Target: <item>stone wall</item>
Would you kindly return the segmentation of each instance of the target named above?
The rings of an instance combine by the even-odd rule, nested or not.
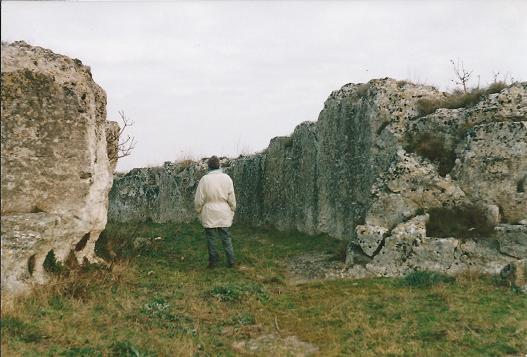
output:
[[[44,282],[49,278],[43,268],[43,262],[51,250],[59,262],[72,257],[80,264],[95,260],[94,245],[107,221],[108,193],[111,188],[116,161],[108,159],[108,152],[116,152],[117,142],[106,143],[106,132],[119,130],[116,123],[106,121],[106,93],[93,81],[89,67],[83,65],[80,60],[68,58],[43,48],[31,46],[21,41],[9,44],[2,42],[1,69],[2,82],[1,97],[2,102],[1,125],[1,171],[2,293],[15,294],[24,291],[34,282]]]
[[[500,232],[514,231],[517,238],[502,241],[514,241],[515,247],[506,250],[524,251],[527,244],[527,230],[519,223],[527,218],[527,202],[523,188],[527,171],[527,83],[516,83],[498,93],[486,95],[479,103],[468,108],[440,109],[424,117],[419,117],[418,104],[426,99],[443,98],[447,95],[431,87],[387,79],[377,79],[364,84],[349,84],[332,93],[326,101],[317,121],[301,123],[289,137],[275,137],[263,153],[224,161],[225,171],[233,177],[239,207],[236,216],[236,222],[253,225],[272,225],[281,230],[297,230],[311,234],[325,233],[351,242],[347,261],[358,276],[403,274],[407,271],[423,268],[456,273],[474,264],[485,271],[495,271],[515,257],[496,248],[496,233],[488,232],[468,240],[460,236],[429,236],[426,231],[436,216],[427,214],[435,209],[475,209]],[[205,172],[204,160],[193,165],[166,163],[163,167],[136,169],[116,179],[111,193],[109,219],[117,221],[143,220],[184,222],[194,219],[192,199],[198,180]],[[353,264],[356,254],[362,255],[367,264]],[[500,228],[499,224],[514,225],[516,230]],[[437,160],[433,155],[442,154]]]

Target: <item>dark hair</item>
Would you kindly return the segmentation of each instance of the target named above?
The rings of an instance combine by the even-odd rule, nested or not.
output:
[[[208,159],[207,164],[209,168],[209,169],[213,170],[221,168],[220,167],[220,161],[218,157],[217,156],[213,156]]]

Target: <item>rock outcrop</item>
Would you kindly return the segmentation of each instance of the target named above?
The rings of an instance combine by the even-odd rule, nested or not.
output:
[[[515,83],[496,93],[484,95],[479,102],[466,108],[448,109],[440,108],[425,116],[420,115],[419,107],[428,99],[442,99],[449,96],[431,87],[387,79],[377,79],[364,84],[349,84],[332,93],[325,103],[317,122],[306,122],[299,125],[290,137],[275,137],[263,153],[225,161],[226,171],[234,180],[239,209],[236,216],[238,222],[253,225],[272,225],[281,230],[297,230],[311,234],[323,233],[351,241],[347,262],[356,276],[402,275],[411,270],[424,269],[453,273],[473,269],[496,273],[508,263],[525,256],[526,233],[519,223],[527,218],[527,199],[525,191],[527,168],[527,83]],[[143,220],[183,222],[193,219],[192,198],[198,180],[205,172],[204,161],[188,165],[168,163],[159,168],[136,169],[116,179],[111,194],[109,218],[118,221]]]
[[[89,66],[84,66],[79,59],[72,59],[43,48],[30,46],[22,41],[9,44],[2,42],[1,67],[2,84],[1,95],[2,104],[1,123],[1,234],[2,294],[17,294],[24,291],[34,282],[45,282],[49,276],[43,268],[46,257],[62,262],[69,258],[70,263],[81,264],[95,259],[94,244],[107,222],[108,193],[112,184],[116,160],[114,155],[110,160],[108,154],[117,151],[117,142],[107,142],[107,133],[118,130],[117,123],[106,121],[106,93],[93,81]]]

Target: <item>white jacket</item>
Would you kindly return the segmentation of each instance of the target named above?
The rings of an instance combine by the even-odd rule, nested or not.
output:
[[[236,203],[233,182],[229,176],[219,169],[211,171],[201,178],[197,188],[194,202],[195,210],[200,216],[202,224],[205,228],[228,227],[232,225]]]

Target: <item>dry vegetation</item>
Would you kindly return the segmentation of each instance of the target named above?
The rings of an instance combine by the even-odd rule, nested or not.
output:
[[[527,351],[527,299],[509,288],[496,285],[491,278],[475,274],[453,279],[437,274],[419,273],[400,279],[345,280],[291,284],[287,278],[286,263],[292,256],[312,252],[338,253],[341,243],[324,236],[314,238],[298,234],[279,233],[271,230],[238,228],[233,231],[234,243],[242,268],[235,270],[224,268],[206,270],[206,248],[200,227],[193,225],[138,224],[134,225],[110,225],[105,234],[107,241],[97,247],[101,252],[109,248],[128,259],[114,260],[112,271],[93,267],[59,278],[44,289],[38,289],[30,296],[19,300],[14,310],[2,312],[2,355],[46,356],[236,356],[232,342],[274,331],[283,337],[294,335],[319,347],[321,356],[437,355],[492,356],[519,355]],[[131,236],[148,238],[140,246],[127,243]]]
[[[493,83],[486,88],[474,88],[466,91],[460,90],[455,90],[451,93],[447,94],[442,98],[430,97],[432,98],[422,98],[417,101],[416,107],[419,117],[421,117],[432,113],[439,108],[444,108],[451,109],[472,107],[481,101],[487,95],[500,92],[503,89],[507,87],[506,82],[498,81]]]
[[[443,177],[450,172],[455,165],[456,155],[453,149],[447,147],[442,139],[430,133],[426,133],[409,139],[408,144],[405,148],[408,152],[414,152],[421,156],[426,158],[438,165],[438,173]]]

